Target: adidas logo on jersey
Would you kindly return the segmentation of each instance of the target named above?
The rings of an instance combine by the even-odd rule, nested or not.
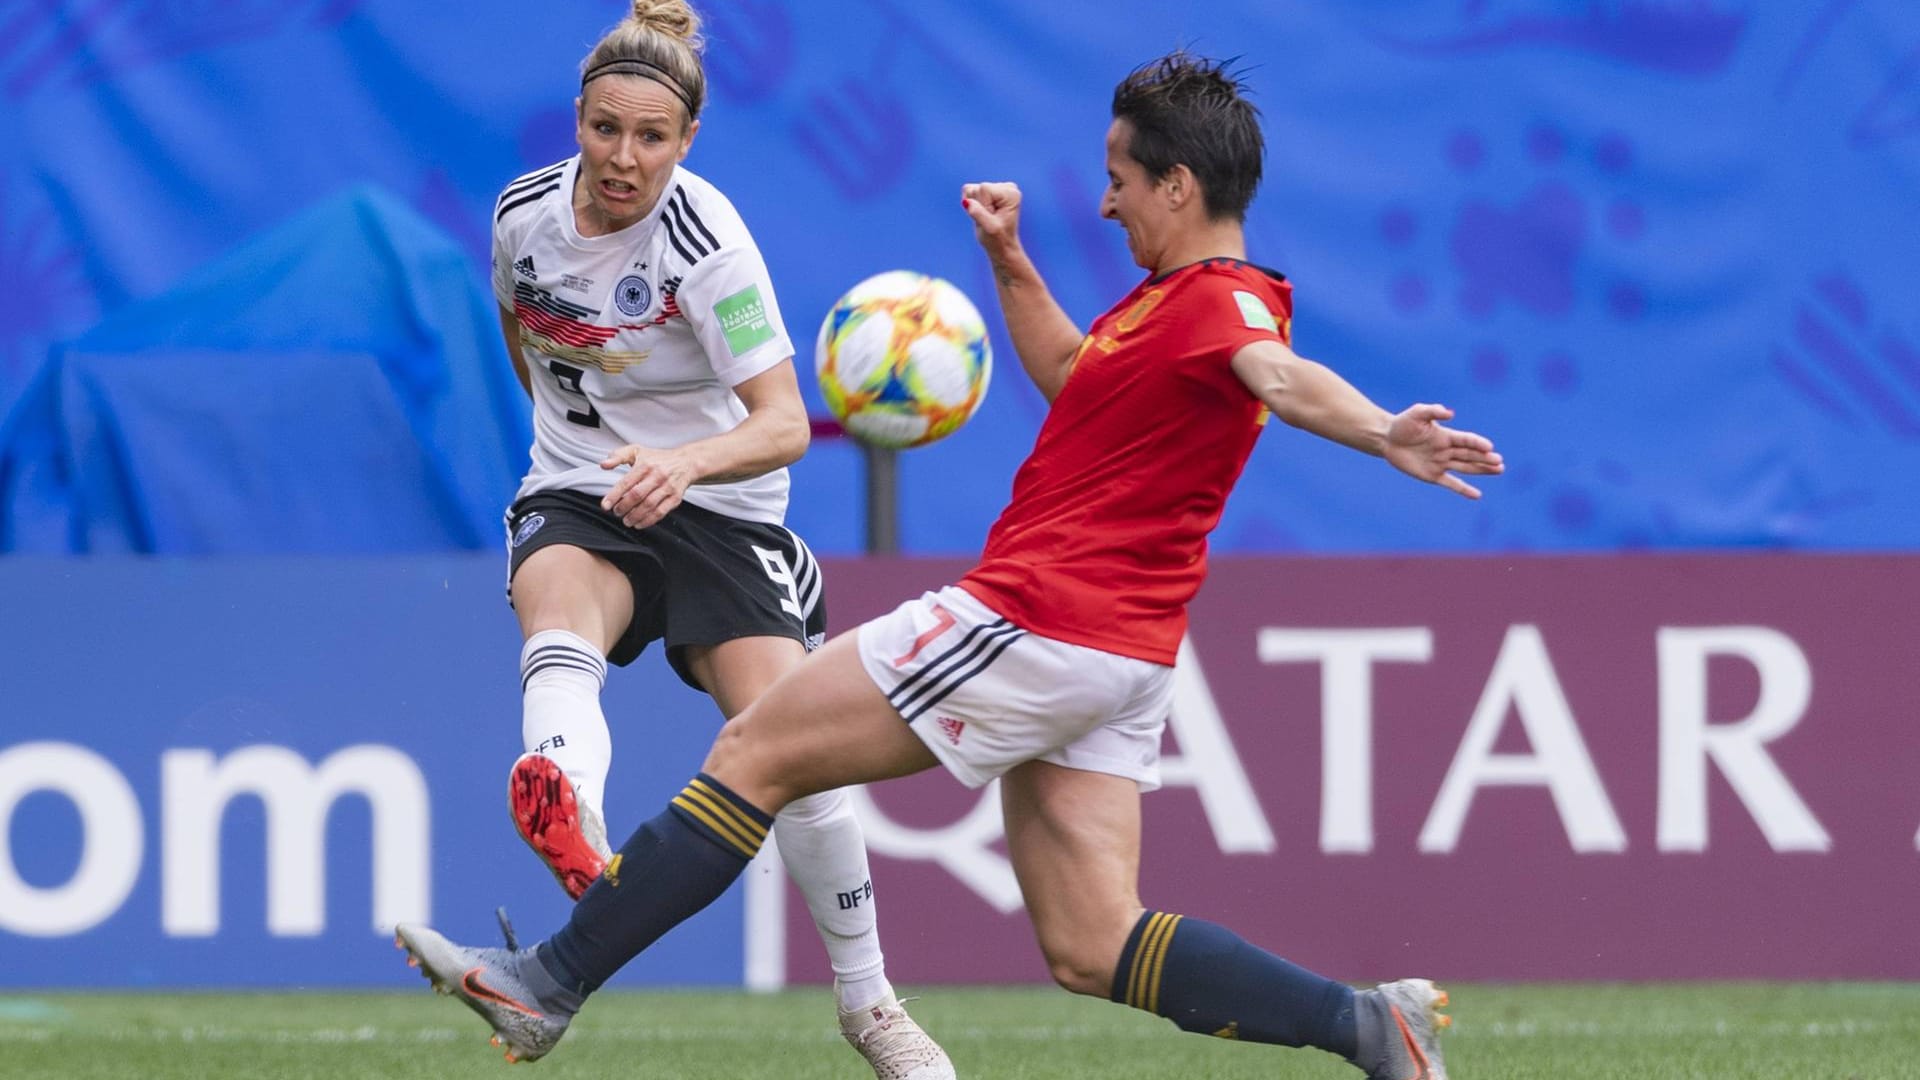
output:
[[[517,272],[524,275],[531,280],[539,281],[533,257],[529,255],[516,262],[514,267]]]

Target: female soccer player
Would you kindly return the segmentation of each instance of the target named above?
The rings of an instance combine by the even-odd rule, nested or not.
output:
[[[783,527],[790,465],[808,446],[809,426],[781,317],[761,254],[736,210],[715,186],[681,166],[699,129],[705,89],[698,16],[683,0],[634,0],[631,16],[607,34],[585,59],[577,108],[578,155],[508,184],[495,206],[493,277],[509,354],[535,405],[532,463],[507,518],[511,600],[522,629],[523,754],[510,773],[510,806],[519,833],[576,899],[609,862],[601,808],[612,743],[599,698],[608,662],[627,665],[651,642],[662,639],[672,668],[733,717],[825,636],[821,571],[800,537]],[[843,1031],[885,1080],[951,1078],[947,1056],[902,1011],[884,973],[862,833],[844,791],[825,789],[787,804],[779,814],[781,855],[814,915],[836,972]]]
[[[397,937],[436,984],[450,988],[525,1056],[548,1051],[587,995],[658,936],[717,896],[741,872],[779,808],[811,792],[944,766],[969,786],[1001,777],[1008,849],[1050,971],[1064,987],[1154,1012],[1193,1032],[1332,1051],[1380,1080],[1445,1080],[1437,1033],[1447,996],[1425,979],[1405,979],[1358,992],[1257,948],[1220,925],[1144,906],[1138,894],[1140,790],[1158,784],[1157,753],[1187,606],[1205,576],[1205,542],[1269,412],[1291,425],[1378,456],[1413,477],[1477,498],[1461,474],[1499,474],[1504,465],[1487,438],[1441,426],[1450,410],[1422,403],[1390,415],[1332,372],[1290,350],[1291,287],[1280,276],[1245,261],[1242,218],[1261,176],[1263,141],[1255,110],[1219,65],[1178,52],[1133,71],[1114,92],[1102,215],[1119,223],[1146,278],[1083,334],[1058,307],[1018,241],[1019,188],[1009,183],[967,185],[963,202],[991,262],[1013,344],[1052,407],[978,565],[954,586],[920,597],[826,645],[725,726],[700,775],[628,841],[623,879],[644,875],[644,890],[596,883],[553,937],[524,953],[459,947],[426,927],[401,926]]]

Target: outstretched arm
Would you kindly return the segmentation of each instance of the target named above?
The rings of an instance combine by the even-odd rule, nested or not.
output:
[[[963,186],[963,205],[975,225],[976,238],[991,260],[998,296],[1011,339],[1026,371],[1049,403],[1053,401],[1065,382],[1083,334],[1052,297],[1038,271],[1021,246],[1017,228],[1021,193],[1014,183],[976,183]]]
[[[1301,357],[1277,341],[1264,340],[1248,344],[1233,355],[1232,368],[1245,386],[1278,417],[1290,425],[1382,458],[1409,475],[1477,500],[1482,493],[1455,474],[1494,475],[1504,471],[1503,460],[1486,437],[1444,427],[1438,422],[1453,417],[1452,410],[1436,404],[1416,404],[1398,414],[1389,414],[1329,368]]]

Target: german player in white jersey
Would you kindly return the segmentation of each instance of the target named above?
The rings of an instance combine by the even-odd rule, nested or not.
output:
[[[507,517],[511,600],[522,630],[523,753],[510,771],[510,806],[518,832],[576,900],[601,878],[616,883],[601,812],[613,748],[599,699],[608,663],[627,665],[650,643],[661,640],[672,668],[732,718],[825,637],[822,573],[804,543],[783,525],[789,484],[786,467],[805,451],[810,430],[786,332],[764,261],[739,213],[716,187],[681,166],[697,134],[705,90],[698,16],[683,0],[634,0],[632,14],[599,42],[585,60],[577,109],[579,155],[513,180],[495,203],[492,276],[509,353],[535,407],[531,465]],[[778,818],[779,850],[823,937],[835,972],[842,1031],[884,1080],[938,1080],[954,1075],[946,1054],[904,1013],[885,975],[863,835],[844,791],[834,789],[793,803]]]

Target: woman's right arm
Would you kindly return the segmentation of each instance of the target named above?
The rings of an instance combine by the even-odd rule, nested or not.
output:
[[[516,315],[504,305],[498,305],[500,323],[507,350],[519,382],[531,398],[532,394],[530,373],[528,365],[521,351],[521,329]]]
[[[999,300],[1012,343],[1026,370],[1049,404],[1057,397],[1073,365],[1083,334],[1050,294],[1042,277],[1020,244],[1018,233],[1019,188],[1013,183],[967,184],[963,189],[964,205],[975,226],[977,239],[988,254],[994,273]]]

